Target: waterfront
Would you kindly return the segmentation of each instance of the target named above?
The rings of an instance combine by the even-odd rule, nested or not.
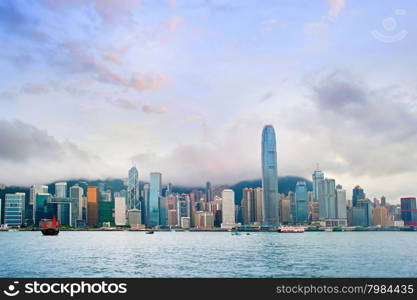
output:
[[[304,234],[252,233],[248,235],[233,236],[227,232],[157,232],[153,235],[148,235],[143,232],[62,232],[57,236],[43,236],[38,232],[0,232],[0,239],[2,246],[0,277],[417,277],[417,236],[415,232],[321,232]]]

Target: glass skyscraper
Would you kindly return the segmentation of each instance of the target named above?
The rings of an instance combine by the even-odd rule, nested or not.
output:
[[[295,221],[298,223],[307,222],[308,220],[309,215],[308,204],[308,193],[307,186],[305,181],[300,181],[296,183],[295,194],[295,202],[296,208]]]
[[[274,129],[272,125],[267,125],[263,128],[262,137],[262,177],[263,199],[263,225],[270,226],[278,226],[279,222],[278,182],[277,167],[276,137]]]
[[[128,209],[138,209],[139,207],[139,186],[138,171],[136,167],[132,167],[128,172],[128,178],[127,199],[127,205]]]
[[[12,227],[20,227],[24,223],[25,205],[25,193],[17,193],[13,194],[5,194],[5,207],[4,222],[7,226]]]
[[[160,200],[162,189],[162,173],[152,172],[150,175],[150,179],[149,200],[149,205],[150,221],[149,219],[150,226],[156,226],[160,225]]]

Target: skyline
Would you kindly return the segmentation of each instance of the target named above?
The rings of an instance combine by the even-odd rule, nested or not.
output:
[[[181,185],[228,184],[247,179],[261,178],[259,135],[264,124],[273,124],[278,134],[280,175],[301,176],[310,180],[317,161],[326,175],[344,186],[349,194],[354,186],[361,185],[372,198],[384,195],[395,203],[402,196],[415,195],[414,178],[417,174],[417,158],[412,150],[417,146],[416,88],[413,81],[416,63],[413,47],[416,41],[417,4],[412,1],[388,2],[318,1],[284,2],[258,4],[254,1],[119,1],[115,2],[73,1],[47,1],[41,2],[3,1],[0,5],[0,35],[6,42],[0,52],[0,65],[4,71],[0,78],[0,164],[5,171],[0,174],[0,184],[23,185],[81,178],[91,179],[124,178],[132,164],[138,166],[140,179],[147,178],[150,172],[161,172],[165,181]],[[405,29],[408,35],[395,43],[381,42],[370,33],[375,29],[383,32],[382,21],[388,17],[396,18],[398,31]]]

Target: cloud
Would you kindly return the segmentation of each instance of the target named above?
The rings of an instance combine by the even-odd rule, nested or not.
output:
[[[132,111],[133,110],[137,110],[138,107],[136,103],[133,101],[126,99],[120,98],[116,98],[118,99],[108,99],[107,102],[113,105],[123,109]]]
[[[345,0],[327,0],[329,7],[328,16],[334,19],[335,18],[340,14],[343,9],[345,5]]]
[[[104,55],[103,58],[108,61],[112,62],[116,64],[121,64],[122,62],[120,58],[120,57],[117,56],[113,53],[108,53]]]
[[[185,120],[188,121],[192,121],[204,119],[204,115],[200,113],[193,113],[195,114],[190,114],[185,117]]]
[[[94,55],[86,53],[81,44],[74,42],[69,42],[61,45],[60,49],[68,54],[65,59],[60,61],[60,64],[74,73],[85,73],[93,75],[93,79],[102,83],[118,85],[134,89],[138,91],[153,90],[157,90],[161,88],[163,84],[167,81],[167,77],[162,73],[143,73],[135,72],[129,76],[131,77],[121,75],[113,71],[114,70],[97,59]]]
[[[273,93],[270,91],[268,91],[268,92],[261,96],[259,100],[259,102],[263,102],[267,101],[273,97]]]
[[[74,156],[83,161],[88,161],[94,157],[79,149],[77,146],[69,142],[60,142],[45,132],[31,125],[17,120],[12,121],[0,120],[0,138],[2,146],[0,148],[0,160],[24,163],[33,160],[38,160],[38,159],[46,161],[55,160],[62,160],[67,158],[70,156]]]
[[[24,93],[31,94],[37,94],[37,95],[41,94],[45,94],[49,92],[49,90],[46,85],[33,83],[29,83],[24,86],[23,86],[22,90]]]
[[[169,112],[169,110],[168,108],[164,106],[156,108],[155,108],[148,104],[144,104],[142,107],[142,111],[147,114],[165,114]]]

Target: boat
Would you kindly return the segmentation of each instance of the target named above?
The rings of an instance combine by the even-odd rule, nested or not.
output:
[[[60,225],[55,216],[54,216],[52,220],[48,219],[42,219],[40,222],[40,229],[43,235],[58,235],[59,233],[59,229]]]
[[[239,232],[235,231],[230,234],[232,235],[234,235],[237,236],[242,234]]]
[[[154,231],[150,230],[145,232],[147,234],[154,234]]]
[[[326,227],[325,232],[331,232],[334,230],[331,228],[327,228]]]
[[[279,227],[277,231],[281,233],[303,233],[305,232],[305,228],[303,227]]]

